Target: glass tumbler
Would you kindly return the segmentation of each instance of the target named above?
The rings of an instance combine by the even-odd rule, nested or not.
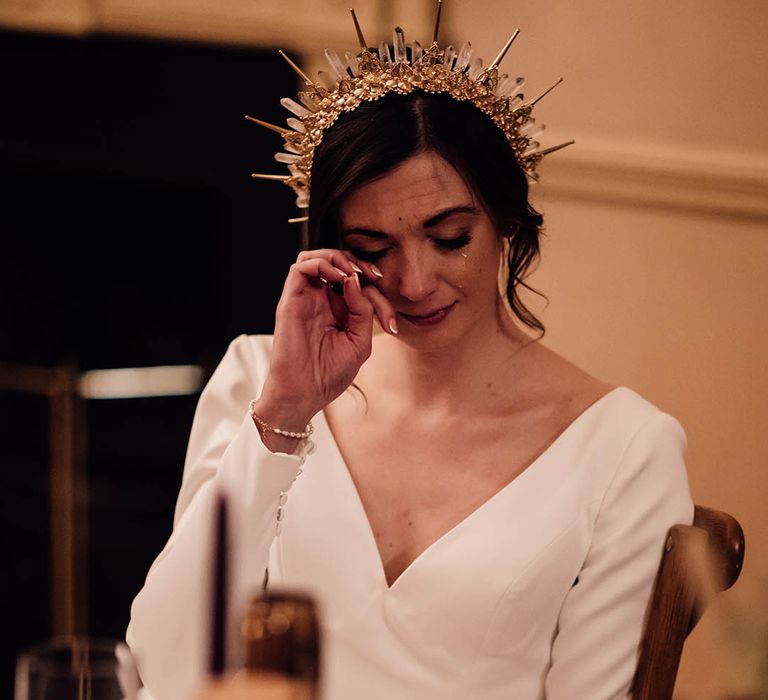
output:
[[[139,676],[132,656],[126,644],[119,640],[76,637],[57,639],[29,648],[17,656],[14,700],[137,700],[140,685]]]

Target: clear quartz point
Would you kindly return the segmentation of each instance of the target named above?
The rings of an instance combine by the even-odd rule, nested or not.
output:
[[[298,96],[299,96],[300,102],[311,112],[315,112],[318,110],[318,106],[314,99],[313,94],[305,92],[300,92]]]
[[[392,61],[389,47],[386,42],[380,42],[379,47],[379,57],[382,64],[387,65],[391,65]]]
[[[290,153],[297,154],[301,153],[300,152],[300,151],[290,143],[285,143],[283,147],[286,148],[284,149]]]
[[[393,36],[393,41],[394,63],[403,62],[407,62],[407,58],[405,38],[404,31],[399,26],[394,29]]]
[[[543,133],[546,128],[544,124],[537,124],[535,120],[531,119],[519,129],[519,133],[530,139],[536,139]]]
[[[279,152],[274,155],[275,161],[286,164],[290,164],[294,163],[299,160],[299,157],[300,156],[281,152]]]
[[[331,70],[331,75],[335,77],[338,81],[349,77],[345,66],[335,51],[331,49],[325,49],[324,53]]]
[[[453,70],[453,65],[456,54],[454,47],[450,45],[445,48],[443,61],[445,66],[450,70]]]
[[[538,151],[541,145],[538,141],[534,140],[529,140],[527,148],[523,155],[526,156]]]
[[[469,79],[475,79],[479,75],[482,70],[483,62],[482,58],[476,57],[471,63],[468,73]]]
[[[524,101],[524,97],[523,93],[519,93],[512,97],[509,98],[509,109],[516,109],[522,105]]]
[[[289,117],[286,121],[289,127],[298,132],[302,133],[306,133],[306,130],[301,120],[294,117]]]
[[[301,176],[301,172],[298,168],[298,167],[292,164],[288,164],[288,169],[291,174],[295,177]]]
[[[507,96],[511,94],[519,92],[526,80],[522,77],[512,78],[505,74],[500,80],[497,89],[497,95],[502,96]]]
[[[345,57],[349,74],[353,77],[357,77],[360,73],[359,64],[357,56],[350,51],[345,51]]]
[[[454,69],[457,72],[465,70],[469,63],[472,52],[471,42],[465,42],[461,47]]]
[[[280,104],[301,119],[305,118],[311,114],[309,110],[297,103],[292,98],[285,97],[280,100]]]
[[[331,76],[325,71],[321,70],[317,72],[320,80],[320,84],[326,88],[332,90],[337,86],[337,82],[333,80]]]
[[[412,65],[419,61],[422,57],[423,51],[421,44],[417,41],[412,41],[409,45],[411,48],[411,63]]]
[[[509,94],[516,93],[520,92],[525,84],[525,78],[519,75],[513,82],[513,89],[509,90]]]

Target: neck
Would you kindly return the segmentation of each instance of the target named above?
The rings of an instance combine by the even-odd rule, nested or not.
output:
[[[487,405],[489,398],[497,395],[499,381],[502,373],[507,377],[512,367],[510,360],[533,340],[514,323],[504,308],[498,307],[495,316],[478,323],[462,338],[443,347],[420,348],[388,336],[380,336],[381,349],[380,380],[376,385],[388,387],[386,395],[394,394],[407,405],[423,412],[449,413],[458,410],[473,410],[480,405]]]

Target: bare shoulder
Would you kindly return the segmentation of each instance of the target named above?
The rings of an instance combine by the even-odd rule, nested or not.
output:
[[[526,393],[534,404],[549,406],[565,418],[577,415],[617,387],[596,377],[595,377],[569,360],[539,342],[534,342],[527,348],[522,369],[526,378]]]

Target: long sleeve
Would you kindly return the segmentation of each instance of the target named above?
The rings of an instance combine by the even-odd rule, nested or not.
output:
[[[248,402],[260,392],[268,361],[264,348],[243,335],[234,341],[202,394],[195,414],[171,538],[151,567],[144,586],[133,602],[127,637],[145,685],[156,700],[183,700],[192,697],[204,674],[210,615],[208,602],[211,576],[213,511],[217,494],[222,493],[227,498],[230,529],[230,630],[243,611],[248,597],[260,589],[276,529],[276,516],[281,492],[289,490],[303,461],[300,457],[267,451],[247,411]]]
[[[646,421],[630,441],[607,489],[598,504],[592,543],[577,581],[566,597],[558,619],[558,629],[552,651],[552,664],[545,682],[547,700],[611,700],[627,697],[637,661],[639,645],[647,609],[667,530],[671,525],[692,523],[693,511],[683,459],[685,436],[679,424],[668,415],[658,412]]]

